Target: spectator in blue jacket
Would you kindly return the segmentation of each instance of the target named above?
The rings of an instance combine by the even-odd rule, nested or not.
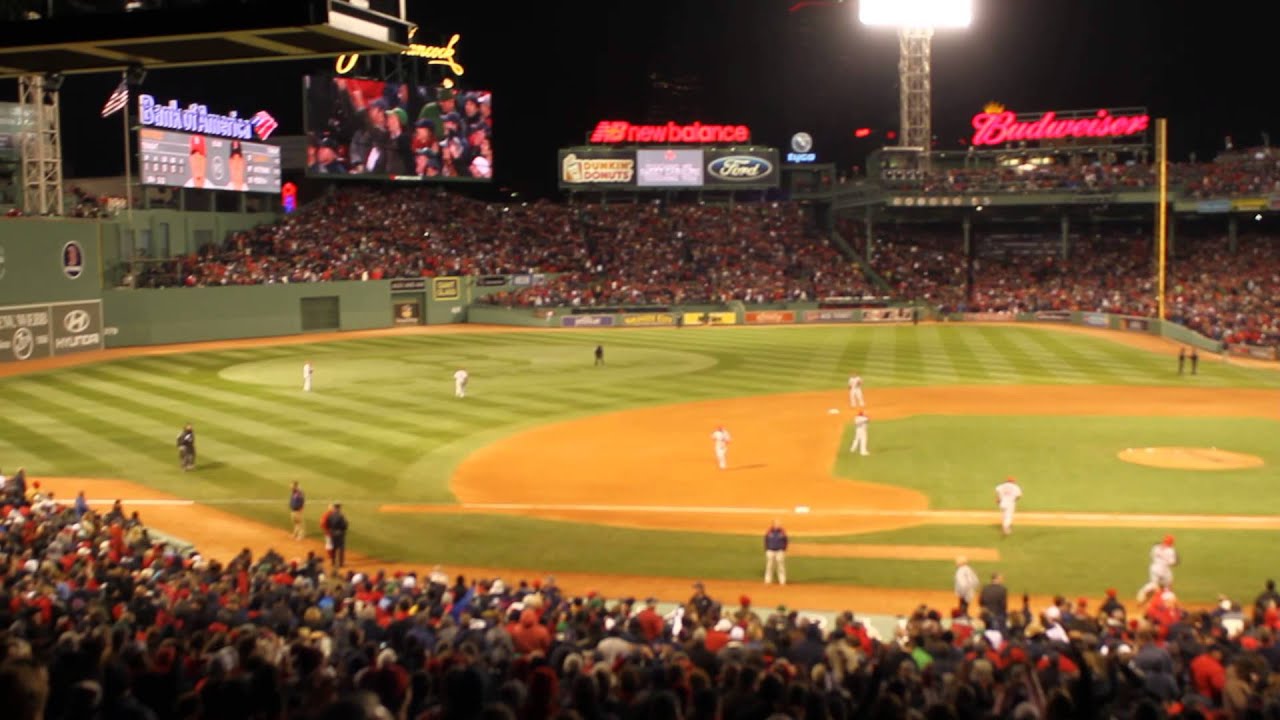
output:
[[[778,521],[774,520],[764,537],[764,546],[766,559],[765,584],[771,583],[775,575],[780,585],[786,585],[785,554],[788,544],[787,534]]]

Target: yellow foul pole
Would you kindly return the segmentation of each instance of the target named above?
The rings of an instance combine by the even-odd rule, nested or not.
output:
[[[1166,316],[1167,233],[1168,172],[1167,153],[1167,119],[1159,118],[1156,122],[1156,134],[1158,173],[1157,239],[1158,247],[1158,283],[1158,293],[1157,302],[1159,319],[1164,320]]]

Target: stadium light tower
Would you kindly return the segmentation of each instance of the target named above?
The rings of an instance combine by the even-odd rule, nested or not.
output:
[[[918,147],[927,152],[932,147],[931,113],[931,41],[935,29],[948,28],[967,28],[972,22],[973,0],[859,0],[859,19],[865,25],[875,27],[889,27],[898,29],[900,50],[899,68],[900,112],[899,144],[904,147]]]

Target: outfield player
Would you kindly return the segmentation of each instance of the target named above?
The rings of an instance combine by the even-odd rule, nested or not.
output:
[[[310,392],[312,389],[312,382],[314,370],[312,362],[308,360],[304,363],[303,372],[303,388],[304,392]]]
[[[1015,478],[1011,476],[995,488],[997,506],[1002,510],[1002,527],[1003,535],[1007,536],[1011,534],[1014,512],[1018,501],[1022,495],[1022,491]]]
[[[729,432],[722,426],[718,426],[716,430],[710,435],[713,440],[714,449],[719,469],[724,470],[727,466],[727,449],[731,439]]]
[[[861,376],[855,371],[850,375],[848,383],[850,407],[865,408],[865,402],[863,396],[863,382]]]
[[[869,420],[864,411],[860,410],[854,420],[854,437],[853,442],[850,448],[850,452],[855,452],[863,456],[869,455],[867,447],[867,436]]]
[[[1179,564],[1179,557],[1174,545],[1174,536],[1166,535],[1159,544],[1153,545],[1150,551],[1149,580],[1138,592],[1138,601],[1145,602],[1152,594],[1171,587],[1173,580],[1172,568]]]
[[[455,388],[455,397],[464,399],[466,387],[469,379],[469,373],[464,369],[459,368],[454,374]]]

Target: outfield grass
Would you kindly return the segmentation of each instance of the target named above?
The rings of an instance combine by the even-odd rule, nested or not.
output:
[[[290,482],[301,481],[314,501],[339,498],[352,510],[352,545],[390,560],[444,561],[482,565],[534,564],[555,569],[754,578],[758,573],[757,538],[611,530],[526,519],[467,516],[385,516],[374,511],[381,502],[449,502],[448,478],[459,461],[476,449],[523,428],[622,409],[699,400],[827,389],[840,393],[850,368],[858,368],[874,388],[947,384],[1189,384],[1210,387],[1280,387],[1280,374],[1208,363],[1198,377],[1176,377],[1174,359],[1099,339],[1024,327],[926,325],[917,327],[821,327],[673,329],[402,336],[129,359],[0,380],[0,467],[26,466],[31,475],[124,477],[284,527],[283,505]],[[1028,481],[1027,508],[1096,509],[1114,497],[1128,510],[1271,511],[1280,500],[1250,501],[1265,489],[1269,468],[1239,476],[1238,501],[1207,483],[1181,482],[1159,509],[1142,504],[1159,471],[1143,480],[1117,487],[1106,458],[1071,451],[1104,432],[1074,418],[1022,419],[920,417],[877,425],[876,442],[904,450],[871,456],[877,473],[858,477],[912,485],[930,493],[935,507],[988,507],[991,481],[1011,471]],[[1043,549],[1085,559],[1061,581],[1093,587],[1107,579],[1139,583],[1149,532],[1043,529],[1027,530],[1027,538],[1045,534]],[[946,564],[796,559],[794,573],[828,581],[905,586],[947,584]],[[1196,431],[1243,438],[1269,461],[1274,455],[1262,438],[1275,427],[1261,420],[1200,422]],[[1241,569],[1250,585],[1266,571],[1264,533],[1205,533],[1208,538],[1257,550]],[[196,424],[202,468],[193,474],[178,471],[173,439],[185,421]],[[1011,576],[1044,577],[1033,555],[1011,554],[1005,562]],[[471,398],[453,399],[451,373],[461,365],[472,373]],[[975,528],[925,528],[912,532],[947,542]],[[1165,438],[1196,429],[1177,419],[1147,428]],[[301,393],[301,365],[308,358],[316,364],[316,392]],[[594,345],[604,344],[608,366],[592,368]],[[1138,548],[1136,558],[1118,559],[1111,543]],[[930,437],[926,447],[906,453],[906,438]],[[1047,454],[1044,439],[1061,438]]]

